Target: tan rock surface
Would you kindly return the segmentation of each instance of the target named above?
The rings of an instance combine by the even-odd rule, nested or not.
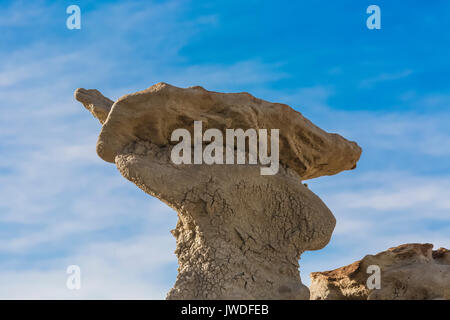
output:
[[[97,152],[103,160],[114,163],[116,156],[130,143],[137,139],[151,142],[160,147],[170,145],[170,135],[176,128],[186,128],[192,132],[194,120],[202,120],[204,130],[211,128],[223,129],[227,128],[256,129],[280,129],[280,161],[297,172],[303,180],[326,175],[332,175],[342,171],[355,168],[362,150],[355,142],[351,142],[336,134],[327,133],[313,124],[296,111],[284,104],[272,103],[256,98],[247,93],[221,93],[208,91],[199,86],[185,89],[176,87],[163,83],[159,83],[147,89],[121,97],[114,103],[107,122],[103,114],[109,109],[105,105],[110,99],[101,99],[97,90],[78,89],[75,94],[76,98],[86,106],[104,124],[97,145]],[[93,97],[92,101],[87,101],[88,94]]]
[[[147,193],[160,199],[178,212],[179,219],[176,227],[172,232],[177,242],[176,252],[179,262],[179,273],[174,287],[168,294],[167,299],[309,299],[309,290],[300,281],[298,260],[304,251],[320,249],[328,243],[335,225],[335,219],[323,202],[301,183],[301,179],[330,174],[355,167],[361,151],[357,145],[337,135],[326,133],[286,105],[274,104],[257,99],[246,93],[225,94],[207,91],[199,87],[183,89],[160,83],[146,90],[122,97],[111,106],[94,91],[78,89],[75,95],[103,124],[96,150],[105,161],[114,162],[122,175]],[[274,176],[262,176],[258,165],[175,165],[169,160],[173,145],[168,142],[172,131],[179,128],[192,129],[193,120],[202,120],[205,129],[248,128],[280,128],[280,171]],[[106,119],[103,114],[110,109]]]
[[[75,94],[75,98],[83,104],[85,108],[89,110],[100,122],[102,124],[105,122],[107,117],[114,102],[111,100],[103,96],[98,90],[92,89],[88,90],[80,88],[76,90]]]
[[[433,251],[433,244],[404,244],[373,255],[367,255],[361,260],[344,267],[329,271],[311,273],[311,282],[310,291],[312,300],[334,300],[357,299],[384,300],[394,300],[415,299],[419,300],[430,299],[450,299],[450,251],[444,248]],[[368,289],[366,283],[368,278],[371,274],[366,272],[369,265],[376,265],[380,267],[381,273],[381,289]]]

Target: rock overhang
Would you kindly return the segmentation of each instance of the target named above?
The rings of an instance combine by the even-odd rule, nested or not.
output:
[[[355,142],[349,141],[336,133],[328,133],[316,126],[299,112],[284,104],[270,102],[256,98],[248,93],[222,93],[205,90],[201,87],[180,88],[164,83],[158,83],[145,90],[123,96],[113,103],[108,115],[104,120],[102,129],[97,142],[97,153],[105,161],[114,163],[116,155],[120,154],[129,143],[139,140],[149,141],[159,146],[171,145],[170,136],[175,129],[184,128],[192,131],[194,121],[202,121],[204,129],[215,128],[222,130],[229,129],[280,129],[280,162],[298,173],[302,180],[328,175],[333,175],[345,170],[351,170],[355,168],[362,150]],[[77,100],[81,101],[86,107],[86,99],[84,94],[82,101],[76,96]],[[96,101],[104,101],[95,92]],[[107,108],[101,105],[100,114]],[[91,107],[87,108],[98,118]]]

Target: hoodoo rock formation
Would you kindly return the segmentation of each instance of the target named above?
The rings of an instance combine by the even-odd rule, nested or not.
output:
[[[160,199],[178,212],[178,223],[172,232],[176,239],[179,272],[174,286],[167,295],[167,299],[309,299],[309,290],[300,280],[298,259],[304,251],[321,249],[328,243],[335,225],[335,218],[323,202],[303,184],[302,180],[338,173],[355,167],[361,153],[359,146],[337,135],[325,132],[288,106],[258,99],[247,93],[220,93],[208,91],[200,87],[179,88],[163,83],[158,83],[148,89],[121,97],[115,102],[104,97],[96,90],[77,89],[74,96],[103,124],[97,144],[97,153],[104,160],[115,164],[122,175],[147,193]],[[223,132],[227,129],[279,129],[279,172],[274,175],[261,175],[259,165],[249,164],[174,164],[170,157],[172,148],[171,135],[174,130],[185,127],[192,135],[194,121],[203,121],[203,130],[215,128]]]
[[[433,244],[404,244],[373,255],[367,255],[361,260],[340,268],[330,271],[311,273],[311,300],[348,300],[352,299],[363,300],[367,299],[374,300],[409,300],[450,299],[450,250],[443,248],[432,251]],[[380,271],[380,287],[371,289],[367,288],[367,278],[372,275],[367,273],[367,268],[371,265],[378,266]]]

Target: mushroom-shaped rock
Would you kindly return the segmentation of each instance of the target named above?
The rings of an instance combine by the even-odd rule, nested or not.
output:
[[[312,300],[410,300],[450,299],[450,251],[444,248],[433,250],[433,244],[404,244],[373,255],[367,255],[361,260],[340,268],[330,271],[311,273],[311,283],[310,290]],[[379,278],[377,287],[374,277],[379,272]],[[367,284],[369,279],[369,287]]]
[[[104,161],[114,162],[122,175],[147,193],[158,198],[176,210],[179,218],[176,228],[172,232],[176,239],[179,271],[175,285],[167,295],[167,299],[309,299],[309,290],[300,281],[298,260],[304,251],[321,249],[328,243],[335,225],[335,218],[324,203],[302,183],[303,179],[333,174],[355,167],[361,152],[356,143],[348,141],[338,135],[325,132],[288,106],[258,99],[247,93],[223,93],[211,92],[199,87],[183,89],[159,82],[146,90],[124,96],[112,104],[109,99],[100,97],[97,91],[78,89],[74,96],[104,124],[97,143],[97,152]],[[194,137],[194,121],[202,121],[203,130],[216,129],[223,134],[228,129],[279,129],[279,171],[273,175],[261,175],[259,166],[254,164],[175,164],[170,157],[175,144],[170,140],[175,129],[185,129]],[[105,110],[110,110],[105,118]]]

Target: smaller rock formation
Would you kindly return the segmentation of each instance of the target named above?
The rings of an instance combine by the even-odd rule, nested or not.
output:
[[[311,281],[310,292],[312,300],[411,300],[450,299],[450,250],[443,248],[432,251],[433,244],[417,244],[406,244],[391,248],[375,255],[367,255],[361,260],[340,268],[330,271],[311,273]],[[366,271],[369,265],[378,265],[381,271],[381,284],[380,289],[368,289],[366,284],[368,277],[372,275]]]

